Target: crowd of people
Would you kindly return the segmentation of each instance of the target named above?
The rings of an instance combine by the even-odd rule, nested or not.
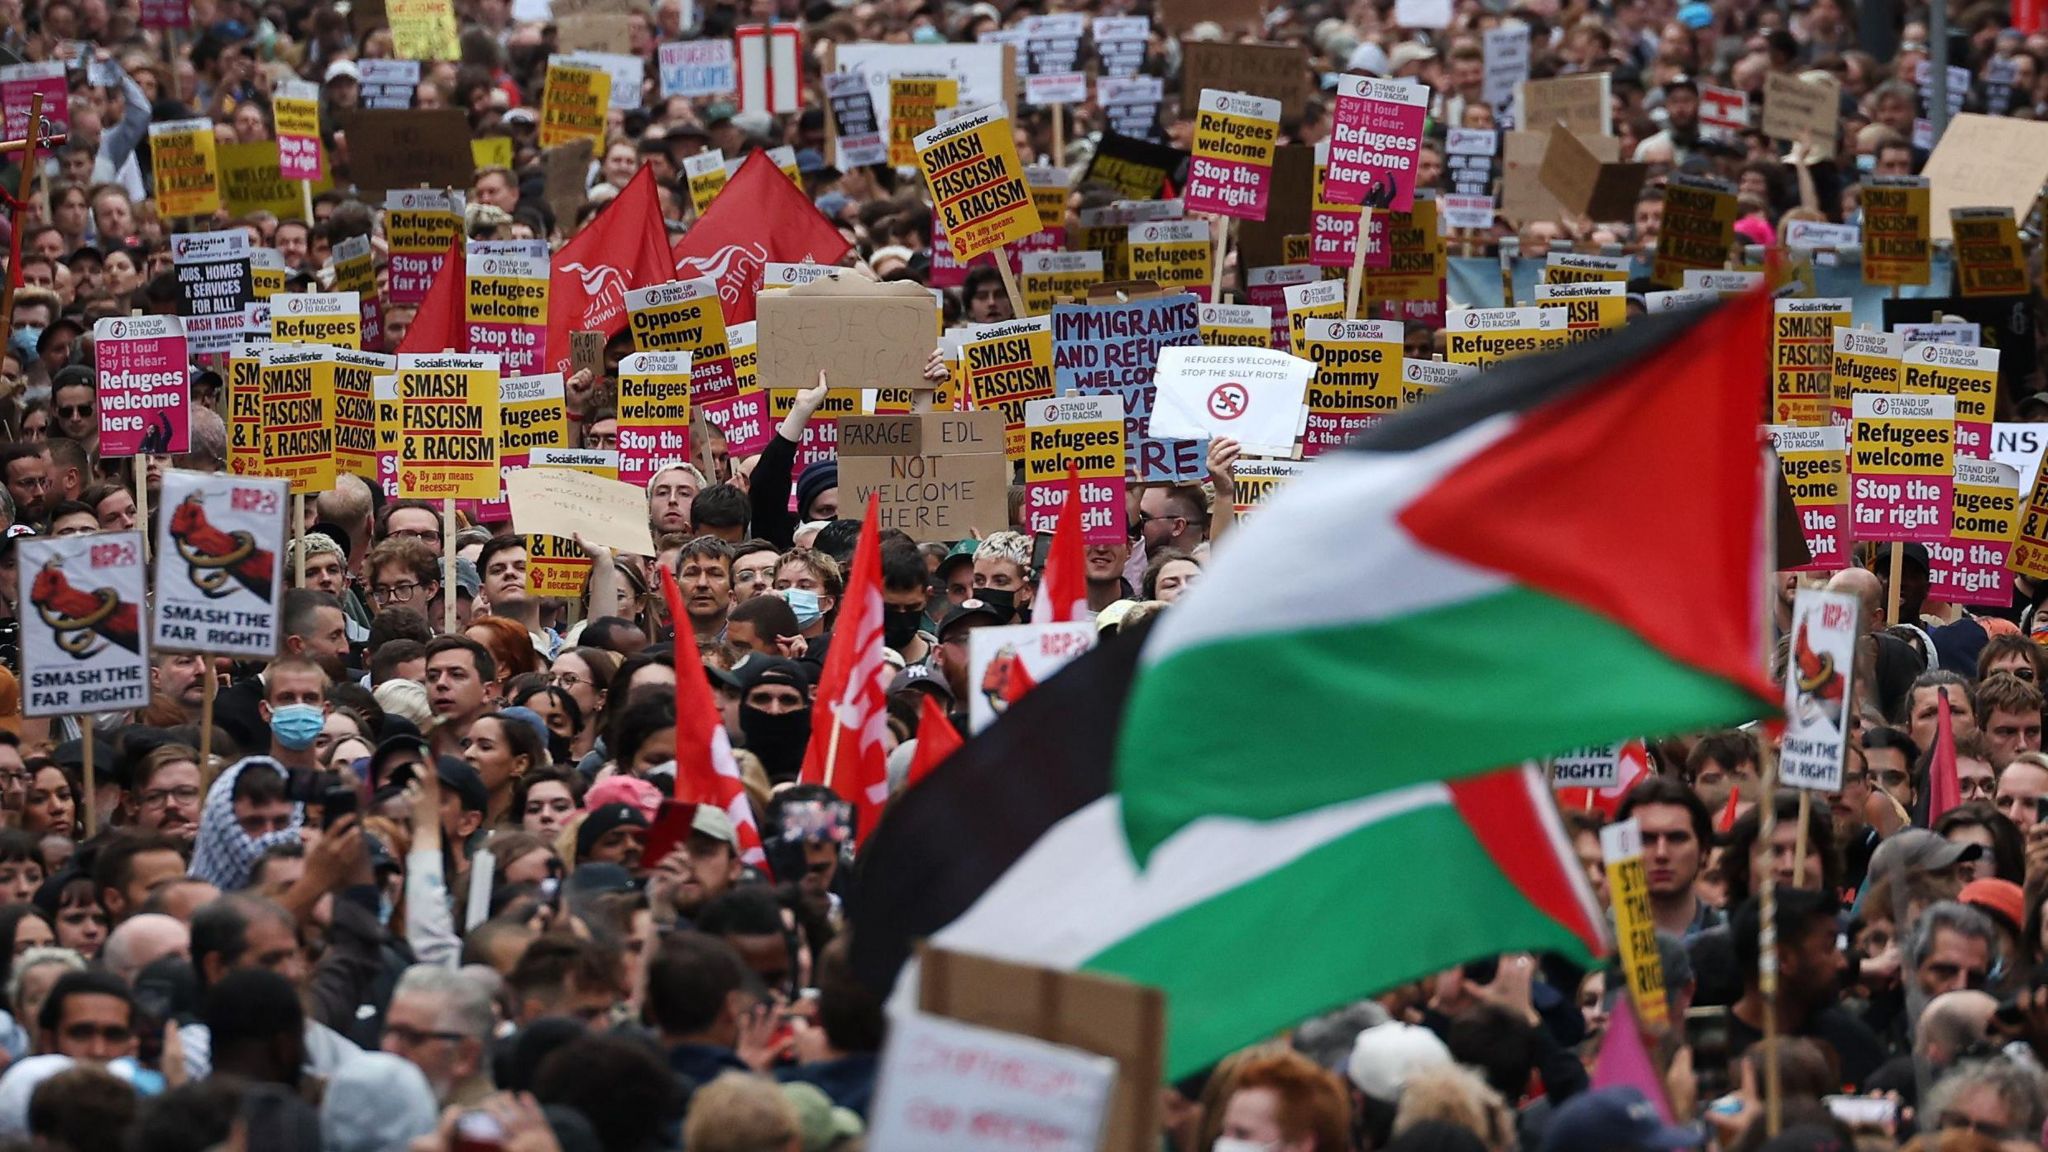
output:
[[[152,654],[150,705],[134,712],[31,720],[20,713],[20,540],[137,528],[169,469],[220,472],[229,458],[219,365],[195,364],[189,451],[136,468],[101,456],[91,326],[100,318],[180,310],[170,233],[239,227],[283,260],[289,292],[330,286],[335,247],[367,236],[384,271],[381,202],[351,193],[345,114],[361,104],[362,62],[393,56],[390,30],[342,7],[193,0],[187,32],[144,31],[136,3],[0,4],[0,44],[24,59],[72,61],[66,141],[38,161],[33,194],[7,224],[22,245],[1,377],[8,439],[0,458],[0,1146],[44,1149],[605,1152],[844,1152],[866,1146],[891,990],[863,986],[847,959],[857,806],[800,774],[860,532],[832,460],[794,465],[826,388],[803,388],[759,455],[733,457],[714,427],[646,485],[653,556],[586,547],[592,573],[574,601],[528,594],[529,544],[510,521],[471,524],[347,474],[308,501],[287,562],[279,657],[251,664],[173,651]],[[2012,606],[1970,614],[1926,601],[1927,554],[1909,547],[1893,591],[1884,555],[1827,581],[1865,605],[1844,787],[1806,806],[1768,784],[1758,729],[1652,740],[1624,795],[1562,813],[1602,903],[1601,824],[1638,821],[1670,1027],[1648,1037],[1663,1092],[1594,1084],[1593,1068],[1628,989],[1618,969],[1518,954],[1477,961],[1351,1005],[1161,1090],[1162,1145],[1180,1152],[1728,1149],[2013,1152],[2043,1147],[2048,1089],[2048,757],[2041,749],[2048,658],[2028,634],[2044,590],[2023,579]],[[1446,127],[1496,127],[1480,34],[1507,19],[1531,28],[1531,78],[1607,72],[1618,147],[1651,175],[1630,220],[1508,220],[1480,239],[1653,249],[1670,174],[1719,174],[1739,186],[1743,238],[1772,246],[1789,220],[1856,222],[1860,176],[1910,174],[1925,163],[1927,12],[1899,7],[1881,46],[1848,0],[1456,3],[1443,29],[1402,27],[1392,3],[1279,3],[1254,22],[1259,39],[1297,46],[1315,97],[1282,122],[1283,143],[1323,141],[1338,74],[1415,78],[1433,92],[1421,182],[1442,176]],[[613,108],[578,210],[559,216],[539,149],[542,79],[557,25],[506,0],[457,0],[461,59],[425,63],[413,107],[463,109],[477,138],[510,137],[512,164],[477,171],[465,216],[470,238],[569,240],[646,167],[674,234],[696,220],[682,165],[699,152],[793,147],[804,193],[845,234],[860,275],[931,282],[932,206],[913,172],[833,166],[820,68],[835,43],[964,44],[1041,11],[1034,3],[627,4],[632,52],[648,65],[638,105]],[[1016,488],[1008,528],[941,545],[880,533],[891,789],[906,789],[928,701],[967,731],[970,630],[1030,619],[1044,564]],[[223,144],[273,139],[272,94],[290,79],[317,81],[336,189],[312,198],[310,221],[259,211],[179,224],[156,211],[147,126],[210,117]],[[1127,540],[1085,548],[1087,608],[1105,635],[1174,609],[1237,517],[1237,444],[1215,440],[1201,482],[1130,487]],[[774,18],[805,25],[804,112],[777,116],[658,93],[656,47]],[[2048,109],[2048,30],[2017,28],[2005,4],[1950,5],[1950,60],[1970,71],[1963,107],[2027,119]],[[749,862],[741,826],[714,804],[664,826],[680,756],[675,685],[702,674],[717,702],[766,856]],[[1832,76],[1842,92],[1840,136],[1785,148],[1760,134],[1703,132],[1702,83],[1759,96],[1771,73]],[[1019,153],[1081,171],[1106,124],[1094,104],[1017,109]],[[566,382],[573,447],[617,448],[616,339],[604,367]],[[1167,79],[1158,137],[1189,147],[1179,42],[1156,12],[1141,71]],[[1004,321],[1017,306],[992,265],[943,293],[946,324]],[[1941,709],[1949,709],[1961,805],[1930,810]],[[1773,876],[1775,951],[1763,954],[1758,880]],[[1222,17],[1183,29],[1192,41],[1251,38]],[[414,308],[384,307],[384,347],[406,338]],[[1069,215],[1123,195],[1080,178]],[[679,583],[682,617],[667,612],[662,572]]]

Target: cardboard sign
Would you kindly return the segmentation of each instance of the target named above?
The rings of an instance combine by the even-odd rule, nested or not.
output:
[[[286,481],[172,470],[164,472],[155,553],[155,610],[152,616],[151,644],[161,649],[269,660],[280,652],[280,606],[285,587],[283,567],[290,492]]]
[[[552,466],[527,468],[506,475],[505,488],[512,516],[523,531],[571,540],[579,534],[594,545],[631,555],[650,556],[656,553],[647,518],[647,500],[643,487],[598,475],[584,468]]]
[[[1787,786],[1823,792],[1841,790],[1851,708],[1855,697],[1851,690],[1857,640],[1860,635],[1860,604],[1854,595],[1803,587],[1795,593],[1792,612],[1792,650],[1784,687],[1785,728],[1780,749],[1780,776]]]
[[[1778,424],[1819,427],[1831,423],[1835,384],[1834,355],[1836,331],[1850,326],[1852,301],[1846,298],[1808,299],[1780,299],[1773,301],[1772,340],[1772,421]]]
[[[1283,116],[1299,116],[1312,93],[1305,50],[1296,44],[1207,42],[1183,40],[1181,44],[1182,62],[1183,107],[1198,107],[1201,92],[1206,89],[1247,94],[1280,101]]]
[[[1002,106],[992,104],[915,137],[918,162],[956,259],[964,261],[1033,234],[1040,230],[1040,221],[1024,180],[1010,122]]]
[[[1011,1145],[999,1132],[1031,1132],[1033,1146],[1048,1152],[1092,1152],[1099,1147],[1117,1075],[1116,1061],[1082,1051],[919,1013],[894,1018],[871,1113],[871,1133],[880,1146],[912,1152],[995,1152]]]
[[[1196,115],[1193,155],[1183,196],[1188,210],[1262,221],[1266,213],[1279,130],[1280,104],[1275,100],[1210,89],[1202,92]]]
[[[1738,209],[1734,187],[1709,177],[1673,175],[1666,188],[1664,213],[1653,261],[1652,278],[1661,284],[1680,285],[1685,269],[1720,269],[1728,257],[1733,241],[1733,228]]]
[[[1899,392],[1903,377],[1903,342],[1897,334],[1873,332],[1839,326],[1834,329],[1834,345],[1831,363],[1831,411],[1833,422],[1845,426],[1850,422],[1854,397],[1863,394],[1890,394]]]
[[[401,499],[493,499],[502,490],[499,463],[501,357],[492,353],[400,354],[396,374],[400,410],[399,493]]]
[[[628,356],[620,362],[617,382],[618,442],[618,479],[643,490],[657,472],[676,464],[690,462],[690,434],[694,375],[692,355],[687,350],[670,352],[639,352]]]
[[[969,694],[969,724],[971,732],[980,732],[997,721],[1006,710],[1033,687],[1052,676],[1067,663],[1095,647],[1097,633],[1093,619],[1058,623],[1010,625],[978,628],[969,633],[968,681],[973,687]]]
[[[450,108],[426,110],[356,110],[344,119],[350,158],[350,172],[361,193],[372,196],[398,188],[468,188],[476,171],[469,145],[471,134],[466,110]]]
[[[1276,350],[1260,348],[1219,349],[1178,347],[1160,351],[1157,393],[1146,431],[1153,437],[1194,439],[1224,435],[1236,438],[1246,452],[1257,455],[1291,456],[1303,422],[1303,396],[1316,367],[1307,360]]]
[[[324,175],[319,126],[319,88],[309,81],[285,81],[272,96],[280,175],[287,180],[318,180]]]
[[[261,393],[260,454],[266,476],[288,480],[293,494],[316,494],[333,488],[336,474],[333,446],[334,402],[331,346],[315,344],[272,344],[261,349],[259,373]]]
[[[1938,543],[1949,537],[1952,517],[1956,401],[1949,395],[1874,395],[1857,393],[1853,401],[1851,432],[1851,508],[1854,539]]]
[[[271,340],[281,344],[298,343],[360,348],[362,341],[362,313],[358,294],[354,292],[290,293],[274,298],[271,304]]]
[[[941,112],[955,106],[959,99],[959,83],[950,77],[905,75],[891,78],[888,83],[889,163],[897,167],[908,167],[918,163],[916,139],[938,126]]]
[[[1028,401],[1049,398],[1056,393],[1051,318],[1042,316],[973,327],[961,347],[966,376],[965,396],[971,409],[1000,411],[1007,429],[1006,449],[1012,458],[1022,459],[1025,442],[1024,411]]]
[[[1026,405],[1026,442],[1024,454],[1025,497],[1023,512],[1026,533],[1054,532],[1066,502],[1070,475],[1078,478],[1080,525],[1085,543],[1111,545],[1126,543],[1125,416],[1119,395],[1093,395],[1033,401]]]
[[[1799,519],[1799,526],[1812,560],[1797,570],[1832,571],[1850,564],[1846,446],[1846,426],[1800,427],[1773,425],[1766,428],[1778,457],[1780,471]]]
[[[1569,131],[1581,137],[1608,137],[1613,135],[1611,89],[1611,76],[1605,72],[1590,72],[1527,82],[1519,86],[1512,125],[1547,137],[1553,127],[1561,124]]]
[[[888,163],[890,145],[881,132],[871,92],[864,77],[851,73],[830,73],[823,78],[833,122],[838,167],[844,170],[867,165]]]
[[[901,529],[920,542],[950,542],[1005,528],[1008,523],[1008,487],[1010,471],[1003,414],[991,411],[840,417],[838,453],[842,493],[850,492],[850,507],[865,507],[871,496],[877,499],[880,527]]]
[[[2025,492],[2019,470],[2006,463],[1958,456],[1955,461],[1954,510],[1951,537],[1945,542],[1928,544],[1930,567],[1928,592],[1929,598],[1947,603],[2010,606],[2013,597],[2012,574],[2007,564],[2015,544]]]
[[[905,282],[881,284],[860,277],[824,278],[783,291],[760,293],[755,304],[760,378],[770,387],[811,387],[823,372],[832,391],[857,391],[870,388],[927,388],[923,373],[938,327],[933,300],[923,286]]]
[[[2048,122],[1965,113],[1953,116],[1921,172],[1933,189],[1928,211],[1932,221],[1934,239],[1949,238],[1951,209],[1969,206],[2001,206],[2013,209],[2016,220],[2028,216],[2044,184],[2048,184]]]
[[[1863,282],[1884,285],[1925,285],[1931,281],[1930,184],[1925,176],[1871,176],[1864,180],[1862,196],[1864,239]]]
[[[1141,482],[1178,482],[1197,479],[1206,472],[1206,440],[1157,439],[1144,433],[1156,400],[1156,370],[1164,348],[1199,345],[1199,301],[1189,293],[1179,293],[1130,301],[1056,306],[1052,315],[1057,393],[1061,396],[1119,395],[1126,418],[1126,477]]]
[[[384,0],[395,52],[400,58],[419,61],[457,60],[461,57],[457,29],[451,0]]]
[[[660,90],[663,97],[681,96],[690,98],[725,95],[736,91],[732,41],[724,39],[706,39],[662,44],[657,48],[657,67]]]
[[[1020,259],[1019,282],[1027,313],[1040,315],[1049,313],[1060,300],[1086,300],[1090,288],[1103,282],[1103,258],[1100,252],[1044,252],[1023,254]]]
[[[1631,163],[1606,164],[1574,134],[1560,126],[1552,128],[1538,173],[1538,179],[1568,213],[1593,221],[1630,220],[1647,171],[1647,165]]]
[[[1264,31],[1264,0],[1160,0],[1155,11],[1161,28],[1170,35],[1178,36],[1201,23],[1217,23],[1232,38],[1245,35],[1258,35]]]
[[[1616,925],[1617,948],[1639,1022],[1652,1035],[1662,1034],[1671,1016],[1656,938],[1656,928],[1642,856],[1641,833],[1638,821],[1633,817],[1600,829],[1601,848]]]
[[[388,295],[392,305],[416,305],[423,301],[454,240],[462,234],[463,210],[462,197],[437,190],[396,190],[387,193],[384,218],[388,249]]]
[[[181,323],[176,316],[106,317],[95,322],[93,333],[98,395],[98,454],[104,459],[133,456],[181,454],[189,450],[190,395],[187,371],[191,361]]]
[[[143,618],[146,611],[142,532],[124,531],[65,537],[21,538],[16,556],[23,716],[40,717],[123,711],[147,706],[151,695],[149,646]]]
[[[1429,89],[1418,83],[1347,74],[1339,79],[1328,150],[1327,196],[1332,202],[1406,211],[1411,207],[1416,189],[1416,166],[1429,99]]]
[[[1358,433],[1381,422],[1400,408],[1403,394],[1403,327],[1399,322],[1382,320],[1309,320],[1303,328],[1306,359],[1314,366],[1314,377],[1306,389],[1307,417],[1300,454],[1310,458],[1341,447]]]
[[[1272,308],[1264,305],[1201,304],[1199,314],[1201,344],[1207,347],[1270,347],[1272,339]]]
[[[559,373],[545,373],[528,376],[508,376],[500,383],[500,422],[498,450],[500,472],[505,478],[530,466],[534,451],[562,447],[569,441],[564,376]],[[470,515],[481,523],[498,523],[510,517],[507,499],[502,492],[497,497],[476,503]]]
[[[1446,358],[1452,362],[1484,368],[1508,358],[1554,349],[1568,342],[1566,309],[1557,307],[1522,307],[1516,308],[1454,310],[1445,331],[1447,338]]]
[[[222,207],[221,180],[212,122],[204,118],[151,123],[149,133],[158,214],[165,218],[211,215]]]
[[[1761,129],[1770,138],[1790,143],[1811,145],[1817,149],[1817,158],[1831,158],[1839,131],[1840,111],[1840,91],[1838,82],[1831,77],[1821,81],[1772,70],[1765,75]]]
[[[1958,283],[1963,296],[2025,295],[2030,287],[2025,253],[2011,208],[1955,208],[1949,212]]]
[[[1946,395],[1955,398],[1955,452],[1960,457],[1988,458],[1998,383],[1999,350],[1937,343],[1907,344],[1902,355],[1901,393]]]

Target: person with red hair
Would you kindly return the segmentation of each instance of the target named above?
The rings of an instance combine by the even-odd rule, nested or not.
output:
[[[1253,1057],[1238,1068],[1235,1087],[1226,1101],[1220,1135],[1212,1147],[1217,1152],[1347,1152],[1349,1128],[1349,1100],[1336,1078],[1307,1058],[1292,1052],[1278,1052]]]

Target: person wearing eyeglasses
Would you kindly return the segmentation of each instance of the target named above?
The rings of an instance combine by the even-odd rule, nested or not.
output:
[[[490,994],[474,980],[454,969],[419,963],[407,969],[396,985],[385,1018],[382,1051],[408,1059],[422,1070],[441,1105],[472,1106],[493,1092],[486,1047],[495,1021]]]
[[[2048,1076],[2003,1055],[1960,1062],[1930,1088],[1920,1114],[1921,1131],[1972,1132],[1991,1141],[2015,1142],[2029,1148],[2040,1133],[2048,1107]]]
[[[396,539],[412,540],[422,545],[438,562],[443,550],[443,526],[440,510],[425,500],[400,500],[386,504],[377,517],[375,539],[379,544]]]
[[[416,538],[397,537],[382,540],[372,548],[365,562],[373,611],[380,613],[394,607],[407,607],[421,613],[431,628],[438,628],[443,622],[442,614],[430,611],[441,590],[441,565],[437,552]]]
[[[52,409],[55,415],[53,433],[75,440],[92,455],[97,455],[98,416],[96,391],[92,370],[82,365],[76,365],[59,370],[52,378]]]
[[[38,1019],[40,1034],[37,1051],[67,1056],[77,1061],[100,1064],[135,1054],[137,1046],[132,995],[126,985],[109,972],[87,970],[67,973],[59,978],[44,1001]]]

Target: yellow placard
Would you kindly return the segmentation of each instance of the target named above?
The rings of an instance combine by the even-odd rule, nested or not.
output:
[[[1673,289],[1681,286],[1686,268],[1722,268],[1732,249],[1738,206],[1734,188],[1710,177],[1673,176],[1666,187],[1663,215],[1654,256],[1652,279]]]
[[[1432,190],[1419,190],[1409,213],[1386,213],[1390,266],[1366,269],[1363,294],[1366,299],[1430,301],[1442,299],[1448,259],[1442,237],[1439,233],[1437,206]],[[1324,271],[1342,275],[1346,270],[1333,267]]]
[[[1148,280],[1169,291],[1192,291],[1205,300],[1212,271],[1212,252],[1210,225],[1208,220],[1179,220],[1141,223],[1130,225],[1128,248],[1130,278],[1138,280]]]
[[[1029,401],[1053,397],[1055,393],[1055,375],[1050,317],[1042,316],[981,326],[972,330],[961,349],[966,371],[966,394],[970,409],[997,409],[1004,414],[1006,429],[1006,454],[1013,460],[1022,459],[1025,447],[1025,406]]]
[[[219,168],[222,206],[237,217],[265,211],[282,219],[301,220],[304,216],[304,202],[300,181],[283,179],[278,169],[278,145],[274,140],[216,145],[215,149]],[[311,182],[311,193],[316,196],[333,189],[331,172],[323,171],[321,178]]]
[[[1998,387],[1999,350],[1995,349],[1936,343],[1907,344],[1902,353],[1903,374],[1900,394],[1952,396],[1955,400],[1956,452],[1961,457],[1990,458],[1991,430]]]
[[[397,492],[401,499],[495,499],[502,489],[498,444],[500,433],[500,361],[496,355],[442,353],[400,356],[396,372],[400,431]]]
[[[251,271],[252,292],[255,300],[259,302],[269,301],[284,290],[290,274],[279,259],[275,265],[260,262],[257,253],[266,253],[275,256],[274,250],[263,249],[252,252]]]
[[[644,487],[662,467],[690,458],[689,433],[692,410],[692,362],[685,352],[635,353],[621,362],[618,380],[619,454],[619,479]]]
[[[335,462],[337,472],[357,476],[373,484],[377,482],[376,437],[377,426],[374,396],[374,377],[394,372],[395,358],[387,355],[336,347],[329,363],[333,386],[334,405],[333,414]]]
[[[1066,480],[1071,473],[1082,480],[1122,479],[1125,474],[1125,421],[1121,413],[1121,398],[1113,396],[1060,398],[1059,404],[1079,410],[1090,407],[1108,419],[1063,419],[1055,423],[1031,424],[1022,456],[1026,484],[1057,484]]]
[[[1845,298],[1795,299],[1775,300],[1771,339],[1772,359],[1772,424],[1818,428],[1832,423],[1834,384],[1833,366],[1836,329],[1846,328],[1851,320],[1851,301]]]
[[[605,69],[550,59],[545,78],[538,143],[544,149],[579,139],[588,139],[600,144],[604,138],[610,97],[611,77]]]
[[[472,161],[478,169],[489,167],[512,167],[515,157],[513,141],[509,136],[490,136],[471,139]]]
[[[1271,308],[1263,305],[1201,304],[1199,311],[1198,332],[1203,345],[1211,347],[1270,347],[1272,339]]]
[[[1626,283],[1632,276],[1632,258],[1627,256],[1610,256],[1589,254],[1547,253],[1540,282],[1546,284],[1564,284],[1594,282]]]
[[[1065,169],[1043,168],[1034,166],[1026,169],[1026,181],[1043,230],[1064,228],[1067,203],[1071,189],[1071,174]]]
[[[1780,471],[1800,520],[1800,527],[1814,559],[1813,567],[1839,567],[1846,562],[1849,542],[1847,515],[1848,483],[1846,448],[1847,426],[1831,425],[1820,427],[1775,426],[1768,429],[1778,456]]]
[[[158,215],[163,218],[210,215],[222,208],[222,179],[212,122],[204,118],[151,124],[149,134]],[[270,173],[275,179],[277,162],[275,141],[266,143]]]
[[[1515,308],[1454,310],[1445,329],[1447,340],[1446,357],[1450,362],[1483,368],[1510,358],[1560,347],[1569,341],[1565,309],[1560,307],[1521,307]]]
[[[1103,258],[1100,252],[1035,252],[1023,254],[1019,282],[1027,314],[1048,314],[1060,299],[1084,301],[1090,288],[1103,282]]]
[[[531,456],[535,450],[565,448],[568,444],[568,422],[563,378],[557,373],[505,378],[500,385],[500,421],[499,450],[502,458],[514,459]]]
[[[316,494],[334,488],[336,467],[333,445],[333,358],[335,348],[319,345],[268,347],[261,354],[260,378],[261,402],[259,449],[267,477],[290,480],[292,494]]]
[[[1011,124],[1001,105],[991,105],[916,137],[917,158],[954,259],[961,262],[1041,231],[1039,216],[1023,178]]]
[[[1558,283],[1540,283],[1535,286],[1536,305],[1565,308],[1568,342],[1577,343],[1598,339],[1611,330],[1620,328],[1626,321],[1626,285],[1612,281],[1580,280]]]
[[[1304,357],[1316,366],[1306,391],[1307,421],[1300,442],[1300,455],[1310,458],[1339,448],[1358,433],[1388,418],[1402,405],[1403,324],[1394,320],[1315,320],[1303,326]]]
[[[950,77],[899,75],[890,77],[888,94],[890,131],[889,162],[892,167],[911,167],[919,162],[916,138],[936,127],[940,110],[951,108],[958,103],[958,81]]]
[[[1952,209],[1950,213],[1953,248],[1962,296],[2024,295],[2029,289],[2028,268],[2013,211],[2010,207]]]
[[[1640,828],[1633,819],[1602,829],[1601,840],[1620,957],[1638,1019],[1647,1034],[1661,1034],[1668,1024],[1670,1015],[1656,937],[1656,927],[1642,858]]]
[[[460,58],[458,31],[451,0],[386,0],[385,11],[396,55],[399,59],[425,61],[454,61]]]
[[[260,477],[267,475],[261,450],[262,422],[261,344],[237,342],[230,347],[226,362],[224,384],[228,414],[228,470],[231,475]]]
[[[701,216],[729,180],[723,153],[715,148],[686,158],[684,162],[684,170],[693,207]]]
[[[727,325],[727,345],[732,361],[736,391],[743,393],[759,388],[759,362],[755,320],[741,324]]]
[[[271,339],[278,343],[326,344],[360,350],[362,342],[362,325],[359,296],[353,292],[327,293],[290,293],[277,295],[271,302]]]
[[[1902,176],[1875,176],[1865,179],[1860,200],[1863,212],[1863,282],[1885,285],[1927,285],[1932,277],[1932,257],[1929,183],[1926,177]]]
[[[2008,567],[2018,575],[2037,580],[2048,579],[2048,469],[2042,469],[2026,502],[2025,509],[2020,518],[2017,541],[2008,561]]]
[[[1831,409],[1834,422],[1845,426],[1849,424],[1855,395],[1866,393],[1895,393],[1899,391],[1903,376],[1901,339],[1897,334],[1838,327],[1833,332],[1834,343],[1831,364]]]
[[[1850,444],[1852,476],[1861,477],[1880,475],[1934,477],[1952,480],[1954,452],[1953,403],[1943,397],[1858,394],[1852,413]]]
[[[695,398],[701,402],[724,397],[732,386],[733,375],[727,330],[716,282],[708,279],[672,282],[627,291],[626,302],[634,347],[637,352],[679,352],[691,354]]]
[[[393,190],[386,197],[384,219],[389,257],[387,290],[392,303],[416,305],[424,298],[453,243],[463,234],[463,218],[444,192],[430,190]]]
[[[1285,286],[1282,293],[1289,327],[1289,350],[1296,356],[1306,356],[1305,325],[1311,320],[1330,320],[1344,318],[1346,287],[1344,281],[1326,280]]]

